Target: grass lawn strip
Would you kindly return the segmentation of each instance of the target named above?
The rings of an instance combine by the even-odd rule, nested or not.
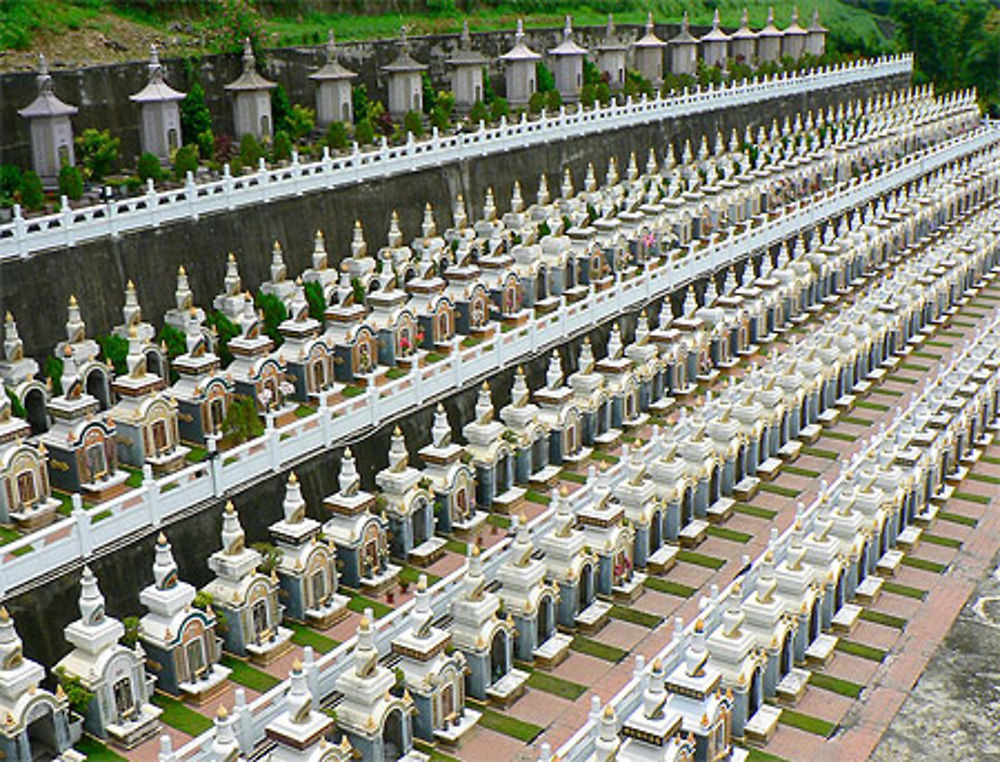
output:
[[[906,566],[913,568],[940,574],[946,572],[947,565],[921,558],[910,556],[904,556],[901,563]]]
[[[891,389],[885,388],[879,388],[871,390],[870,394],[875,394],[893,397],[902,397],[903,393],[899,391]]]
[[[458,758],[445,754],[420,739],[414,739],[414,749],[428,755],[430,762],[461,762]]]
[[[890,406],[866,400],[859,400],[855,402],[855,408],[860,408],[874,410],[878,412],[885,412],[890,410]]]
[[[836,645],[836,649],[842,652],[877,662],[882,662],[887,654],[887,651],[870,646],[841,638]]]
[[[537,725],[519,720],[510,715],[504,714],[484,707],[479,710],[483,713],[480,722],[480,726],[517,739],[528,744],[545,729]]]
[[[974,527],[978,524],[978,520],[972,517],[967,516],[951,512],[940,511],[937,515],[938,519],[970,527]]]
[[[778,511],[762,507],[744,503],[736,503],[733,507],[734,512],[750,516],[767,520],[772,520],[777,516]]]
[[[551,501],[550,497],[535,490],[528,490],[525,494],[525,499],[531,502],[544,505],[549,505]]]
[[[500,529],[509,529],[511,525],[511,521],[510,517],[501,515],[500,514],[490,513],[487,517],[487,523]]]
[[[980,458],[982,462],[987,463],[993,465],[1000,465],[1000,457],[984,455]]]
[[[983,483],[995,485],[1000,484],[1000,477],[972,472],[968,474],[968,478]]]
[[[586,484],[587,480],[587,475],[577,473],[564,469],[559,474],[559,478],[563,480],[579,484]]]
[[[726,560],[687,550],[681,550],[677,552],[676,560],[697,565],[715,570],[722,568],[725,564]]]
[[[962,542],[954,538],[924,532],[921,536],[921,540],[935,545],[957,549],[961,548]]]
[[[783,468],[783,473],[810,478],[816,478],[820,476],[820,472],[815,470],[792,465],[785,465]]]
[[[837,725],[828,721],[785,708],[780,716],[779,723],[783,724],[826,738],[833,734],[837,727]]]
[[[265,693],[281,681],[272,675],[256,668],[241,659],[228,655],[223,655],[220,663],[224,666],[230,668],[232,672],[229,679],[259,693]]]
[[[426,575],[428,585],[432,585],[440,580],[439,576],[430,573],[423,569],[419,569],[404,563],[399,574],[398,580],[405,583],[415,585],[419,582],[419,578],[421,574]]]
[[[445,547],[448,551],[462,555],[467,555],[468,551],[468,547],[466,543],[455,539],[446,539]]]
[[[662,622],[662,618],[657,615],[620,605],[613,605],[609,613],[610,617],[652,629],[656,627]]]
[[[915,363],[909,362],[911,363],[901,363],[899,367],[902,369],[919,372],[924,372],[928,371],[932,368],[926,365]]]
[[[835,460],[839,458],[839,454],[835,451],[827,449],[810,446],[801,448],[801,454],[822,458],[828,460]]]
[[[960,491],[956,491],[952,493],[952,498],[985,505],[990,503],[991,498],[986,496]],[[940,518],[941,513],[937,514]]]
[[[915,351],[911,353],[911,356],[917,357],[934,361],[937,361],[941,359],[941,355],[929,352],[923,351]]]
[[[580,635],[576,635],[571,644],[571,649],[581,653],[611,662],[616,663],[620,661],[627,656],[628,652],[622,649],[590,639]]]
[[[747,762],[788,762],[783,758],[763,751],[753,747],[740,747],[748,751]]]
[[[823,432],[821,436],[827,438],[848,442],[855,442],[858,436],[842,432],[830,431],[828,430]]]
[[[723,527],[711,525],[707,530],[708,535],[722,539],[745,544],[753,538],[752,534]]]
[[[760,490],[766,492],[789,498],[793,498],[797,497],[801,494],[801,490],[796,489],[775,484],[771,482],[765,482],[760,485]]]
[[[366,608],[372,608],[375,618],[378,619],[392,612],[393,608],[385,604],[366,597],[359,594],[352,594],[347,605],[350,610],[359,613],[363,614]]]
[[[160,719],[163,723],[193,737],[200,735],[213,727],[213,722],[207,717],[191,709],[178,700],[157,692],[152,698],[152,703],[163,710]]]
[[[929,346],[933,346],[941,348],[949,349],[953,346],[953,342],[947,342],[939,340],[927,340],[923,343]]]
[[[684,598],[689,598],[697,592],[697,589],[680,583],[655,577],[647,577],[644,584],[648,589],[658,592]]]
[[[859,615],[862,620],[901,630],[905,628],[908,621],[904,618],[882,612],[869,609],[863,609]],[[813,677],[817,676],[814,673]]]
[[[281,623],[293,631],[292,642],[302,647],[311,646],[315,652],[322,654],[327,652],[339,645],[338,641],[301,624],[286,619]]]
[[[839,422],[853,425],[866,427],[871,426],[874,422],[874,420],[862,417],[848,415],[839,417]]]
[[[809,681],[809,685],[828,691],[852,698],[857,698],[861,693],[865,686],[849,681],[845,680],[822,673],[813,672],[810,676]]]
[[[88,735],[83,735],[74,748],[85,755],[87,762],[118,762],[119,760],[125,762],[126,758],[119,755],[104,744]]]
[[[921,589],[895,582],[885,581],[882,588],[884,592],[895,594],[919,600],[924,600],[927,595],[927,591]]]
[[[528,685],[535,689],[561,697],[570,701],[575,701],[587,691],[589,687],[563,679],[549,673],[536,670],[531,673],[528,680]]]

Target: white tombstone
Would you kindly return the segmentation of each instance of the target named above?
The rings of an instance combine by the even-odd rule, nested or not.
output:
[[[636,70],[646,79],[650,81],[653,85],[658,87],[663,82],[663,49],[668,45],[655,34],[652,12],[648,12],[644,35],[633,44]]]
[[[316,83],[317,126],[324,127],[338,121],[349,126],[353,121],[352,81],[357,75],[339,63],[333,30],[330,30],[326,51],[326,62],[324,66],[308,77]]]
[[[243,135],[250,134],[259,140],[269,138],[273,132],[273,125],[270,92],[277,84],[267,79],[257,73],[254,54],[248,38],[244,43],[243,62],[243,71],[237,79],[224,86],[226,90],[234,95],[234,123],[236,135],[240,139]]]
[[[567,14],[563,31],[563,40],[559,45],[547,52],[554,58],[553,65],[556,88],[565,102],[576,102],[579,98],[579,92],[583,85],[583,63],[587,50],[578,45],[573,39],[573,32],[571,18]]]
[[[395,60],[381,69],[387,75],[388,101],[388,110],[393,119],[402,119],[410,110],[421,114],[423,107],[423,91],[422,74],[428,67],[414,60],[411,56],[405,27],[402,27],[400,38],[400,52]]]
[[[452,92],[455,98],[455,108],[462,112],[468,112],[476,102],[483,101],[483,70],[487,60],[484,56],[472,49],[468,23],[467,19],[463,24],[463,28],[460,38],[459,49],[446,62],[451,68],[451,80]]]
[[[151,47],[149,67],[149,81],[143,89],[129,98],[133,102],[139,104],[141,110],[140,133],[141,148],[144,153],[151,153],[165,163],[170,161],[171,155],[181,146],[181,128],[179,102],[186,94],[176,90],[165,82],[157,49],[154,43]]]
[[[514,47],[499,58],[505,66],[506,89],[507,99],[511,107],[524,107],[537,89],[536,76],[536,63],[541,60],[541,56],[528,48],[524,42],[523,20],[518,19]]]
[[[78,109],[63,102],[55,95],[44,55],[39,55],[38,95],[30,104],[17,113],[30,121],[32,152],[32,166],[44,183],[54,185],[62,165],[74,165],[73,130],[70,117],[77,113]]]

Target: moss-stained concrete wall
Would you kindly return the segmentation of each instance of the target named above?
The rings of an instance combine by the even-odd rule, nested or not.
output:
[[[588,163],[593,162],[599,179],[603,179],[609,157],[616,157],[622,172],[633,150],[642,168],[650,146],[662,156],[668,141],[674,144],[678,157],[686,139],[695,150],[704,133],[713,145],[716,132],[721,130],[728,142],[730,130],[770,123],[773,119],[904,86],[906,78],[895,78],[777,100],[765,104],[716,111],[615,131],[595,137],[571,139],[466,161],[386,179],[164,226],[158,229],[37,254],[29,259],[0,263],[0,314],[9,309],[15,316],[28,354],[41,358],[50,354],[56,342],[64,338],[65,306],[71,293],[78,297],[90,336],[103,334],[122,322],[123,288],[130,277],[137,285],[145,319],[160,326],[164,312],[172,307],[176,270],[185,265],[197,303],[207,305],[222,288],[227,251],[237,253],[244,287],[254,290],[268,277],[272,242],[281,241],[289,273],[294,276],[309,266],[315,231],[324,231],[332,266],[348,252],[354,219],[361,219],[371,251],[384,244],[391,211],[398,211],[406,239],[418,236],[425,202],[433,204],[440,230],[450,224],[452,200],[462,192],[471,218],[479,218],[486,189],[493,187],[500,212],[507,211],[514,180],[520,180],[525,199],[533,201],[540,173],[548,172],[550,189],[557,193],[562,170],[569,167],[580,189]]]

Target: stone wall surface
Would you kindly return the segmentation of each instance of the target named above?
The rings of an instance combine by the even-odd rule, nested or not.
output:
[[[272,243],[277,239],[282,245],[289,274],[293,277],[309,266],[315,231],[323,230],[332,266],[348,252],[354,219],[361,219],[371,253],[384,244],[392,210],[399,212],[403,234],[408,241],[419,233],[425,202],[432,203],[440,231],[451,223],[451,204],[457,193],[463,193],[471,219],[479,218],[486,189],[493,187],[500,212],[507,211],[514,180],[520,180],[525,200],[534,201],[539,173],[548,173],[550,190],[557,195],[563,168],[570,167],[577,190],[581,189],[588,162],[593,162],[599,181],[603,181],[609,157],[615,156],[623,174],[630,152],[636,152],[641,170],[651,146],[662,156],[667,142],[673,143],[678,158],[687,139],[695,152],[704,133],[712,146],[717,131],[722,131],[727,142],[731,130],[770,124],[772,119],[896,89],[909,84],[904,76],[740,107],[730,108],[614,131],[595,137],[566,140],[376,181],[184,222],[67,248],[43,252],[23,260],[9,260],[0,264],[0,314],[8,310],[15,315],[27,354],[42,358],[50,354],[55,343],[64,337],[65,306],[71,293],[78,296],[90,336],[102,335],[121,322],[124,286],[129,277],[136,283],[145,319],[159,326],[165,311],[172,308],[176,270],[185,265],[197,303],[208,306],[223,284],[226,252],[237,253],[244,287],[254,291],[268,276]]]
[[[50,61],[56,95],[81,110],[72,120],[77,136],[86,128],[108,129],[122,140],[121,157],[130,162],[139,152],[139,107],[128,99],[145,85],[148,75],[146,60],[127,63],[69,69],[58,61]],[[204,87],[216,134],[233,134],[232,100],[222,86],[238,77],[242,65],[240,55],[207,55],[190,59],[171,58],[168,52],[163,59],[166,80],[175,88],[186,92],[196,80]],[[34,72],[0,73],[0,163],[30,165],[29,125],[16,111],[31,102],[37,91]],[[305,46],[270,50],[260,72],[284,86],[292,102],[315,106],[315,89],[308,77],[325,61],[325,46]],[[371,98],[386,101],[386,82],[380,68],[395,59],[398,52],[398,40],[357,41],[340,44],[340,61],[359,75],[355,83],[365,85]],[[449,89],[449,72],[445,62],[458,48],[458,36],[451,34],[410,38],[411,55],[418,61],[429,64],[429,74],[437,88]],[[505,87],[498,57],[513,46],[514,30],[474,33],[472,46],[489,59],[491,74],[496,92],[504,95]],[[542,55],[561,41],[562,29],[526,29],[526,44]],[[574,38],[589,50],[604,38],[604,27],[581,27]],[[629,41],[641,36],[644,30],[634,25],[621,25],[618,32]],[[676,25],[656,25],[656,33],[664,40],[672,38],[680,28]],[[144,59],[149,51],[134,51],[137,58]]]

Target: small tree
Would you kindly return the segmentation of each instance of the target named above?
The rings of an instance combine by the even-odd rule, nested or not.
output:
[[[202,132],[197,135],[195,142],[198,148],[199,154],[202,159],[212,159],[214,155],[215,139],[214,132],[210,129]]]
[[[424,127],[420,113],[411,110],[407,112],[404,118],[404,129],[410,133],[415,137],[422,137],[424,134]]]
[[[581,105],[587,108],[591,108],[594,104],[596,100],[596,89],[594,85],[588,83],[581,88],[580,97],[580,101]]]
[[[0,165],[0,203],[12,204],[16,194],[21,190],[23,183],[23,176],[19,167],[11,164]]]
[[[56,675],[57,679],[65,694],[72,710],[81,717],[85,715],[94,696],[92,692],[85,688],[79,676],[71,675],[64,669],[56,669]]]
[[[430,115],[437,103],[437,97],[438,93],[435,89],[428,73],[425,71],[421,73],[422,85],[422,105],[424,113]]]
[[[262,560],[258,568],[261,573],[268,575],[277,568],[283,555],[282,551],[269,542],[256,542],[251,545],[251,548],[261,554]]]
[[[221,164],[232,161],[238,154],[238,148],[232,136],[224,133],[214,136],[212,155],[213,160]]]
[[[363,84],[355,86],[352,90],[352,97],[353,113],[355,121],[359,122],[368,118],[370,104],[367,92],[367,87]]]
[[[430,121],[431,125],[440,131],[444,131],[450,127],[450,121],[448,113],[439,102],[430,114]]]
[[[367,118],[359,120],[355,125],[354,132],[355,140],[362,145],[366,145],[371,144],[374,140],[375,134],[373,125]]]
[[[139,635],[141,630],[139,617],[134,616],[128,616],[121,620],[124,627],[124,633],[121,639],[122,644],[131,648],[135,646],[139,639]]]
[[[326,136],[326,143],[329,148],[337,150],[347,149],[349,141],[348,132],[346,127],[341,121],[335,121],[328,126]]]
[[[316,117],[316,113],[314,109],[296,103],[292,108],[287,120],[289,134],[295,140],[301,140],[310,135],[315,127]]]
[[[560,93],[556,90],[553,89],[545,93],[545,107],[547,111],[554,112],[558,111],[562,105],[562,99]]]
[[[279,84],[271,92],[272,115],[275,131],[283,130],[288,131],[289,127],[289,120],[291,113],[291,105],[286,91],[283,86]]]
[[[545,94],[541,92],[537,91],[530,96],[528,106],[529,114],[536,115],[540,114],[545,107]]]
[[[211,593],[203,590],[199,590],[192,601],[192,605],[193,607],[206,612],[213,602],[213,597]]]
[[[245,133],[240,140],[239,154],[241,162],[244,166],[254,168],[258,165],[259,159],[263,157],[263,150],[254,135],[250,133]]]
[[[177,150],[174,156],[174,172],[175,178],[179,181],[183,181],[186,177],[187,172],[195,172],[199,165],[197,146],[189,144],[184,146]]]
[[[536,62],[536,80],[538,92],[544,93],[555,90],[555,82],[554,75],[542,61]]]
[[[611,93],[609,85],[602,81],[596,87],[595,93],[598,100],[602,105],[609,105],[611,98]]]
[[[76,140],[77,155],[89,177],[96,181],[100,181],[113,167],[117,160],[120,143],[120,139],[111,137],[109,130],[98,130],[91,128],[84,131]]]
[[[24,173],[23,177],[21,193],[21,201],[25,208],[34,211],[42,208],[45,202],[45,193],[39,176],[35,171],[30,170]]]
[[[128,340],[123,337],[113,334],[102,336],[98,336],[96,340],[101,348],[100,357],[106,361],[110,361],[117,375],[125,374],[128,371],[126,359],[129,351],[129,345]]]
[[[287,132],[283,130],[276,133],[273,141],[272,154],[274,161],[288,160],[291,156],[292,148],[292,143]]]
[[[53,356],[49,356],[44,359],[42,374],[46,378],[51,382],[51,388],[52,394],[57,396],[62,394],[63,390],[61,384],[61,379],[64,367],[62,360]]]
[[[492,121],[500,121],[501,118],[509,115],[510,111],[508,102],[504,97],[495,96],[490,104],[490,114]]]
[[[260,421],[255,401],[244,395],[234,395],[231,401],[222,424],[223,436],[233,445],[238,445],[260,435],[263,431],[263,426]]]
[[[187,94],[180,103],[180,114],[182,138],[184,143],[195,142],[200,134],[212,129],[211,113],[206,103],[204,90],[200,83],[194,82]]]
[[[325,315],[326,303],[322,285],[316,281],[307,281],[304,285],[304,293],[308,306],[309,314],[313,319],[318,320],[321,324],[325,322]]]
[[[220,311],[211,311],[206,316],[206,325],[215,331],[216,351],[223,364],[227,365],[233,360],[232,355],[228,348],[229,341],[239,335],[240,331],[225,314]]]
[[[278,329],[279,325],[289,317],[284,303],[275,295],[259,292],[254,300],[256,308],[263,311],[265,331],[274,342],[276,346],[280,346],[283,341],[283,337]]]
[[[475,125],[477,125],[481,122],[489,122],[490,120],[489,110],[483,101],[476,101],[471,110],[469,115],[470,121]]]
[[[138,161],[137,169],[140,179],[144,182],[150,179],[156,181],[162,179],[162,168],[159,159],[151,153],[147,152],[141,155]]]
[[[171,360],[186,352],[187,348],[186,343],[186,336],[181,330],[170,324],[164,323],[159,334],[159,339],[166,347],[167,355]]]

